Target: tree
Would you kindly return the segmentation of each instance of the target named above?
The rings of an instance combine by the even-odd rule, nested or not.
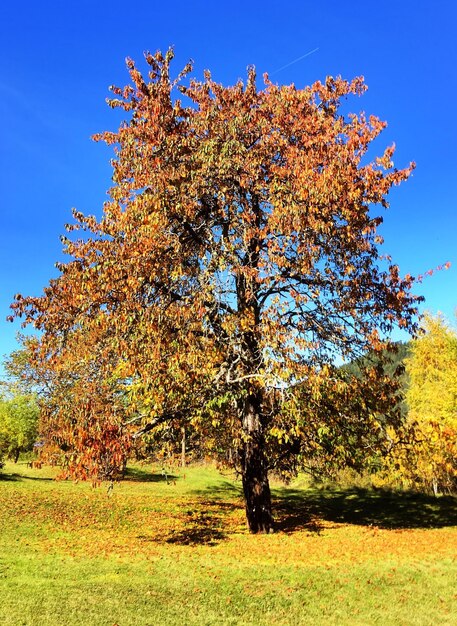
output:
[[[402,475],[421,488],[432,490],[436,494],[440,492],[455,492],[457,488],[457,331],[441,316],[426,315],[423,322],[424,334],[412,342],[412,352],[410,358],[405,361],[410,380],[407,398],[409,408],[407,430],[411,443],[408,447],[399,451],[396,460]]]
[[[175,80],[169,75],[173,51],[145,55],[150,74],[145,79],[131,59],[127,63],[132,83],[124,88],[114,87],[110,106],[123,109],[129,118],[117,131],[95,136],[114,148],[113,183],[101,219],[74,212],[75,223],[66,229],[81,232],[79,240],[63,237],[64,250],[72,259],[58,266],[62,274],[50,282],[42,297],[17,297],[12,309],[44,333],[35,347],[35,361],[51,370],[57,388],[65,377],[72,379],[71,411],[54,403],[48,414],[50,439],[86,430],[89,417],[101,431],[107,419],[127,440],[165,424],[196,429],[217,454],[230,448],[241,471],[249,530],[267,532],[273,527],[268,471],[279,458],[299,454],[309,427],[300,421],[294,397],[305,385],[315,405],[323,385],[337,387],[336,354],[349,359],[370,349],[379,351],[387,345],[383,338],[396,325],[413,330],[417,299],[411,294],[412,276],[400,277],[397,265],[380,260],[378,227],[383,218],[371,215],[371,206],[386,206],[389,189],[409,177],[414,165],[398,171],[392,165],[393,146],[369,163],[366,151],[387,124],[372,116],[342,114],[339,104],[347,95],[364,93],[363,79],[328,78],[303,89],[273,85],[265,75],[263,89],[257,89],[255,70],[249,69],[246,81],[227,88],[215,82],[207,71],[203,81],[187,80],[190,63]],[[114,398],[123,415],[116,419],[111,406]],[[92,461],[88,454],[81,465],[87,468]],[[89,405],[98,397],[97,412]]]
[[[9,355],[5,360],[4,365],[7,379],[0,383],[0,460],[4,455],[17,462],[20,453],[32,450],[37,438],[37,427],[39,411],[36,395],[30,383],[26,378],[25,373],[27,369],[28,355],[26,350],[17,350]]]
[[[95,484],[102,480],[112,480],[123,474],[132,442],[123,430],[122,423],[125,413],[125,392],[114,371],[110,377],[104,375],[103,360],[98,357],[96,345],[100,336],[89,332],[72,335],[72,341],[77,343],[77,352],[71,353],[74,343],[69,351],[61,351],[59,358],[37,358],[41,345],[37,337],[19,337],[24,348],[12,353],[5,363],[5,368],[10,377],[9,386],[12,392],[33,393],[40,413],[39,426],[41,443],[46,444],[41,457],[53,465],[61,465],[60,478],[72,477],[92,480]]]
[[[0,459],[4,456],[13,459],[16,463],[20,453],[32,450],[37,438],[37,423],[39,410],[33,395],[19,395],[8,397],[4,395],[0,395]]]

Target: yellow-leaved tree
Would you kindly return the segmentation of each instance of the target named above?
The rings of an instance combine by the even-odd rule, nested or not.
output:
[[[457,330],[448,323],[443,316],[426,315],[423,324],[425,333],[413,342],[411,356],[406,361],[406,368],[410,378],[407,400],[409,406],[408,425],[414,430],[416,442],[404,456],[404,469],[407,477],[418,486],[438,492],[455,492],[457,488]]]

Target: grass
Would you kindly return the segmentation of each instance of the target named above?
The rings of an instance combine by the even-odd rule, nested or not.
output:
[[[453,499],[358,489],[316,489],[276,485],[273,491],[278,531],[269,537],[247,535],[239,484],[208,466],[177,470],[166,480],[162,475],[140,467],[130,469],[126,480],[112,490],[67,482],[54,482],[52,471],[7,464],[0,477],[0,625],[5,626],[98,626],[227,625],[231,624],[286,625],[451,625],[457,624],[457,501]]]

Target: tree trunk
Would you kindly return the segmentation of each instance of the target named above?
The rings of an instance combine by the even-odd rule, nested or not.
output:
[[[248,526],[252,533],[268,533],[273,531],[273,524],[267,460],[265,453],[264,416],[262,412],[263,404],[263,392],[254,386],[246,389],[247,394],[241,404],[242,438],[240,454],[242,478]],[[240,372],[241,376],[251,376],[260,370],[263,362],[262,350],[260,346],[260,333],[261,309],[259,297],[259,283],[256,279],[259,273],[260,252],[264,242],[260,234],[262,227],[262,211],[259,198],[256,192],[244,195],[244,204],[249,205],[255,217],[254,224],[256,231],[252,234],[251,223],[245,233],[250,237],[244,251],[243,266],[236,274],[237,309],[240,316],[240,326],[242,330],[240,338],[240,350],[242,365]]]
[[[247,523],[251,533],[268,533],[273,531],[273,524],[270,489],[268,478],[268,471],[265,453],[265,440],[260,415],[261,402],[258,396],[251,394],[245,401],[243,409],[243,426],[244,440],[241,446],[240,454],[242,474],[242,479],[245,502]]]

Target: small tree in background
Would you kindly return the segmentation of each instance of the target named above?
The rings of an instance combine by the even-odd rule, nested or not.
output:
[[[395,458],[398,473],[421,489],[429,490],[435,492],[457,492],[457,331],[441,316],[426,315],[423,322],[425,334],[413,341],[411,347],[411,355],[405,362],[410,381],[407,396],[409,410],[405,433],[411,443],[405,448],[399,448]]]
[[[0,457],[5,456],[17,462],[21,452],[27,452],[32,450],[37,438],[37,428],[39,409],[34,396],[17,395],[13,397],[8,398],[4,396],[0,397]]]
[[[37,440],[39,411],[34,385],[30,377],[30,354],[24,349],[12,352],[4,361],[4,366],[7,376],[6,380],[1,383],[0,388],[0,456],[5,456],[17,462],[21,452],[30,452]]]
[[[414,165],[398,171],[392,165],[393,146],[371,162],[366,159],[369,146],[386,124],[364,114],[344,116],[339,105],[344,97],[364,93],[363,80],[328,79],[303,89],[272,84],[266,76],[263,89],[257,89],[255,70],[249,69],[246,83],[224,88],[206,72],[203,81],[185,81],[190,65],[174,80],[169,74],[173,53],[146,55],[150,75],[146,79],[131,60],[127,61],[132,83],[124,88],[112,87],[115,97],[108,104],[123,109],[130,119],[116,131],[97,136],[115,149],[113,184],[101,220],[75,212],[76,223],[67,230],[84,232],[76,242],[64,237],[64,250],[71,258],[40,298],[18,296],[12,309],[44,333],[34,347],[35,367],[47,369],[53,384],[43,416],[47,442],[69,445],[67,460],[73,472],[86,476],[97,469],[103,455],[94,452],[104,442],[94,437],[90,453],[80,443],[87,433],[110,433],[108,440],[127,451],[130,437],[150,432],[168,422],[194,428],[217,455],[233,449],[233,461],[241,471],[249,530],[267,532],[273,527],[268,471],[307,457],[309,449],[337,436],[341,461],[350,459],[363,431],[383,432],[375,411],[361,402],[356,420],[346,410],[345,397],[356,397],[360,380],[341,375],[333,365],[336,355],[349,360],[369,350],[381,351],[387,344],[381,339],[397,325],[412,331],[417,299],[410,293],[413,277],[401,278],[397,265],[382,262],[377,246],[383,241],[376,231],[383,219],[370,211],[376,204],[386,208],[389,188],[407,179]],[[298,410],[298,395],[305,394],[309,411]],[[387,387],[379,395],[386,400]]]

